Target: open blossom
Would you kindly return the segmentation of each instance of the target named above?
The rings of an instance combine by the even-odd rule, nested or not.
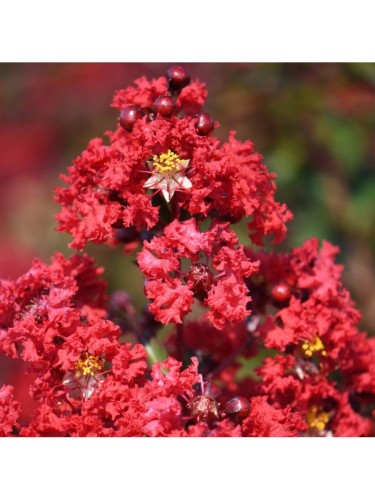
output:
[[[151,161],[146,162],[152,173],[151,177],[145,182],[144,187],[161,191],[166,201],[170,202],[176,190],[188,190],[193,186],[187,176],[186,178],[185,171],[189,167],[190,160],[183,160],[170,150],[168,152],[157,156],[155,155]]]
[[[362,338],[357,326],[361,317],[354,305],[347,290],[343,287],[340,279],[342,267],[334,262],[338,249],[325,241],[319,250],[319,242],[314,238],[304,243],[301,247],[291,251],[289,255],[279,254],[256,254],[260,260],[260,271],[270,288],[277,282],[289,283],[290,295],[286,302],[279,304],[274,314],[266,315],[265,321],[261,329],[261,334],[267,347],[284,351],[292,349],[297,357],[317,361],[322,369],[330,371],[334,366],[346,363],[353,354],[352,343],[357,342]],[[273,301],[272,297],[268,295],[268,300]]]
[[[7,385],[0,392],[0,414],[3,435],[42,436],[138,436],[239,435],[239,427],[217,415],[218,421],[209,426],[195,422],[190,413],[188,401],[196,396],[195,386],[201,382],[197,359],[193,357],[191,365],[183,370],[182,363],[171,357],[161,363],[155,363],[149,373],[146,362],[146,350],[142,344],[124,343],[121,339],[121,329],[103,316],[104,310],[97,306],[102,303],[95,292],[102,289],[99,271],[92,267],[92,261],[85,256],[66,259],[57,253],[50,266],[36,259],[32,268],[17,280],[1,282],[3,305],[1,347],[3,352],[9,356],[22,359],[28,371],[34,375],[30,385],[30,394],[40,404],[28,421],[22,423],[18,420],[20,405],[13,397],[13,389]],[[15,292],[22,300],[14,301]]]
[[[203,302],[209,309],[207,317],[217,328],[222,329],[227,322],[239,322],[245,319],[249,313],[247,306],[251,299],[244,281],[245,277],[251,276],[258,268],[258,263],[247,258],[234,233],[229,230],[229,224],[214,223],[208,231],[200,232],[194,218],[181,223],[176,220],[166,227],[163,236],[153,238],[149,243],[145,241],[144,248],[138,255],[138,263],[147,279],[145,287],[146,296],[152,301],[149,307],[155,318],[163,323],[175,322],[180,324],[184,316],[190,311],[194,301],[197,275],[194,277],[191,272],[192,267],[196,270],[198,265],[212,277],[205,290],[201,288],[199,296],[204,292]],[[182,270],[182,259],[189,260],[192,264],[185,275]]]
[[[102,139],[93,139],[62,178],[69,186],[56,189],[56,200],[63,206],[57,217],[60,231],[68,231],[74,238],[71,247],[82,249],[87,242],[108,243],[115,241],[116,228],[134,227],[138,230],[151,229],[166,223],[162,209],[164,203],[173,203],[188,214],[202,220],[208,217],[223,220],[236,221],[243,217],[248,218],[249,235],[255,243],[260,244],[266,234],[274,235],[275,242],[281,241],[286,235],[286,222],[292,217],[285,205],[279,204],[274,198],[276,188],[273,178],[261,161],[262,157],[254,151],[253,144],[249,141],[242,143],[231,134],[227,143],[223,143],[205,132],[201,134],[196,114],[201,112],[207,94],[204,85],[196,81],[182,89],[176,98],[173,111],[166,116],[155,112],[155,99],[167,92],[167,82],[162,79],[148,81],[144,78],[136,80],[136,87],[129,87],[116,93],[113,104],[124,112],[131,107],[136,109],[136,120],[129,124],[120,118],[116,131],[107,133],[110,144],[106,145]],[[162,198],[155,196],[160,191]]]
[[[23,436],[54,435],[164,435],[178,428],[183,433],[183,423],[180,418],[182,407],[177,398],[181,395],[188,397],[193,394],[193,385],[199,381],[196,361],[191,367],[180,373],[181,363],[171,359],[160,366],[154,365],[152,372],[153,383],[147,380],[146,352],[143,345],[120,342],[121,332],[118,326],[103,318],[98,313],[90,314],[91,307],[97,305],[97,297],[92,301],[89,289],[97,290],[101,281],[97,278],[87,282],[83,276],[96,276],[93,268],[82,265],[86,258],[75,256],[68,261],[58,253],[50,266],[36,260],[29,272],[17,280],[2,282],[0,288],[3,299],[7,301],[1,318],[3,326],[1,340],[2,351],[10,356],[24,359],[28,370],[35,375],[30,387],[32,395],[40,404],[29,423],[25,425],[18,424],[19,403],[13,399],[11,387],[3,387],[0,392],[0,414],[3,435],[10,435],[14,428]],[[167,426],[163,431],[161,421],[167,400],[172,404],[170,417],[163,417]],[[14,301],[12,294],[17,289],[25,294],[23,301]],[[137,432],[129,420],[130,414],[137,420]],[[86,297],[86,305],[80,300]],[[59,289],[63,282],[65,289]]]
[[[147,436],[186,435],[182,413],[184,407],[180,401],[181,394],[187,397],[193,393],[193,386],[198,380],[195,362],[185,370],[181,370],[181,364],[171,358],[160,364],[155,364],[149,380],[145,376],[145,365],[124,382],[119,374],[110,373],[96,391],[88,398],[81,401],[79,406],[73,412],[71,408],[61,408],[48,404],[41,405],[34,418],[28,427],[22,429],[22,435],[29,436],[45,435],[64,436]]]
[[[367,414],[355,411],[365,409],[369,394],[374,394],[373,342],[358,330],[359,314],[340,280],[342,267],[333,262],[338,250],[325,241],[320,249],[317,239],[311,239],[299,248],[293,250],[288,254],[269,254],[248,252],[253,259],[256,255],[260,260],[260,271],[263,277],[262,288],[267,303],[277,308],[267,314],[264,309],[264,321],[258,330],[259,337],[268,348],[276,349],[280,353],[273,357],[267,357],[256,371],[263,379],[259,387],[260,393],[266,395],[270,404],[277,408],[290,410],[302,416],[308,427],[305,433],[315,436],[365,436],[373,434],[374,426]],[[284,301],[276,302],[272,295],[275,284],[281,282],[288,285],[290,292]],[[268,288],[263,287],[267,282]]]
[[[47,265],[38,260],[34,261],[33,267],[16,281],[1,281],[0,292],[4,309],[1,317],[1,351],[10,357],[21,358],[36,375],[32,389],[37,399],[45,397],[60,384],[70,387],[67,377],[72,373],[76,385],[89,384],[97,381],[96,373],[102,371],[104,360],[109,362],[125,348],[118,343],[121,332],[117,326],[105,319],[106,311],[98,305],[103,305],[103,297],[98,296],[98,292],[103,292],[103,281],[99,279],[101,269],[92,268],[92,259],[84,256],[74,256],[68,260],[58,253],[54,258],[51,265]]]

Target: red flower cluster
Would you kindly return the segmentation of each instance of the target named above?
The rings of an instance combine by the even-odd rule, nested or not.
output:
[[[49,266],[36,259],[30,271],[14,281],[0,281],[0,354],[23,361],[33,378],[29,390],[38,407],[28,420],[21,419],[22,405],[14,397],[12,385],[0,387],[0,436],[368,436],[374,434],[375,372],[375,342],[357,329],[361,317],[341,283],[341,267],[333,262],[338,249],[324,241],[322,248],[314,238],[287,254],[268,253],[241,245],[230,224],[246,220],[250,241],[261,246],[265,235],[272,234],[276,243],[285,236],[285,223],[292,215],[274,200],[275,184],[250,142],[238,142],[232,133],[225,144],[210,136],[216,123],[202,109],[206,95],[204,84],[190,81],[190,74],[180,66],[168,69],[165,79],[136,81],[136,86],[117,92],[112,105],[121,109],[117,130],[108,133],[109,145],[95,138],[63,178],[69,185],[56,191],[63,210],[58,215],[59,229],[70,232],[75,237],[71,246],[81,250],[87,242],[122,244],[127,253],[142,245],[136,260],[145,277],[145,292],[149,305],[138,314],[126,292],[119,289],[106,298],[106,284],[100,277],[104,270],[96,268],[87,255],[54,256]],[[163,340],[168,359],[157,358],[152,346]],[[174,323],[169,335],[162,327]]]
[[[375,393],[374,362],[374,342],[358,331],[360,315],[340,281],[341,266],[335,265],[334,258],[339,250],[325,241],[320,251],[318,240],[311,239],[288,255],[266,254],[257,255],[261,262],[260,268],[261,274],[270,287],[281,281],[289,284],[290,296],[286,302],[277,304],[276,312],[267,315],[258,331],[259,337],[267,348],[275,349],[281,353],[272,358],[268,356],[257,370],[262,379],[261,393],[267,395],[269,401],[276,408],[293,410],[303,416],[308,424],[307,434],[314,435],[358,436],[371,434],[375,428],[368,414],[359,415],[356,411],[362,405],[366,406],[366,398]],[[270,300],[275,302],[270,293]]]
[[[19,404],[12,399],[12,387],[1,388],[1,426],[3,434],[19,433],[25,436],[50,435],[163,435],[178,428],[181,406],[176,397],[180,395],[191,396],[193,392],[192,386],[199,380],[196,370],[196,364],[180,373],[181,363],[171,359],[160,365],[153,365],[150,381],[147,376],[146,353],[143,345],[120,342],[121,330],[111,321],[104,319],[105,311],[97,306],[102,303],[103,281],[98,279],[101,270],[92,267],[92,260],[87,257],[74,256],[68,260],[58,253],[49,267],[36,260],[30,271],[16,281],[5,281],[1,283],[1,347],[4,354],[14,358],[21,358],[27,362],[28,370],[35,374],[35,379],[31,387],[32,395],[41,404],[28,426],[17,427]]]
[[[214,222],[209,230],[203,233],[198,230],[196,220],[190,219],[181,223],[177,220],[165,227],[163,235],[144,243],[144,248],[138,255],[138,263],[147,278],[145,289],[147,297],[154,301],[149,307],[157,320],[165,324],[172,322],[182,323],[182,319],[190,311],[196,294],[210,309],[206,317],[220,330],[227,321],[239,322],[248,316],[247,305],[250,299],[244,278],[252,275],[258,268],[258,263],[247,258],[234,232],[229,230],[229,223],[222,224]],[[183,275],[181,267],[182,258],[191,265]],[[182,274],[185,282],[181,282]]]
[[[197,81],[182,89],[177,97],[175,91],[170,98],[174,103],[170,114],[155,113],[155,100],[167,92],[166,81],[162,78],[149,82],[144,77],[136,81],[136,87],[129,87],[116,93],[113,105],[123,109],[116,132],[106,132],[111,145],[105,145],[102,139],[93,139],[88,147],[69,169],[69,174],[61,177],[70,187],[56,189],[56,199],[63,207],[57,217],[60,231],[66,231],[73,235],[72,247],[81,250],[88,241],[99,243],[118,243],[116,228],[157,229],[176,218],[177,213],[183,211],[186,217],[195,216],[197,220],[205,220],[209,216],[220,221],[237,221],[244,217],[252,217],[248,224],[252,240],[260,245],[265,234],[273,234],[276,243],[285,237],[286,230],[285,223],[292,217],[287,208],[274,200],[275,186],[272,176],[261,162],[261,155],[255,152],[250,141],[242,143],[231,134],[227,143],[221,144],[219,140],[200,132],[199,125],[206,93],[204,85]]]

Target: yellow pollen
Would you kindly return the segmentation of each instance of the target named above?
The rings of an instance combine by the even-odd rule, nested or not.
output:
[[[178,155],[173,153],[169,148],[167,153],[164,153],[159,156],[155,155],[153,157],[153,161],[152,165],[154,170],[159,173],[168,175],[172,175],[180,170],[180,164],[184,162],[184,160],[181,160]]]
[[[330,417],[328,412],[320,411],[316,405],[312,405],[309,410],[306,416],[306,420],[308,425],[310,429],[315,429],[319,431],[323,431],[329,421]]]
[[[326,356],[327,354],[325,347],[322,341],[319,336],[316,336],[315,338],[310,341],[306,341],[302,343],[301,347],[303,351],[305,356],[310,357],[312,357],[315,353],[319,353],[323,356]]]
[[[91,355],[87,352],[83,352],[80,359],[76,361],[75,366],[75,374],[76,378],[80,378],[84,376],[95,376],[98,372],[102,370],[104,365],[104,361],[97,356]]]

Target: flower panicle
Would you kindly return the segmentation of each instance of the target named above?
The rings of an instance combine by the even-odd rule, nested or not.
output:
[[[71,247],[81,252],[89,242],[121,248],[125,254],[136,254],[135,262],[143,276],[147,303],[140,312],[132,301],[131,279],[125,274],[124,281],[129,290],[114,290],[108,295],[103,273],[88,255],[78,253],[68,258],[56,252],[49,265],[35,258],[29,271],[16,280],[0,280],[0,354],[19,366],[16,379],[27,389],[35,405],[26,416],[18,388],[7,384],[0,386],[0,436],[171,436],[175,437],[262,436],[373,436],[375,432],[375,341],[358,330],[360,315],[341,281],[342,268],[334,262],[338,248],[313,238],[286,254],[261,249],[269,235],[275,245],[286,237],[286,224],[293,216],[285,205],[276,201],[276,183],[251,142],[238,140],[233,131],[225,142],[214,136],[219,123],[204,109],[207,92],[204,84],[191,78],[188,69],[174,64],[161,79],[138,78],[133,85],[116,92],[111,105],[120,111],[106,142],[96,137],[62,176],[65,186],[56,188],[58,230],[72,235]],[[247,230],[237,236],[237,223]]]

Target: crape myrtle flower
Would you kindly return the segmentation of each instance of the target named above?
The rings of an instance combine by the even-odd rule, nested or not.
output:
[[[361,414],[352,406],[350,388],[346,389],[339,383],[329,379],[324,375],[315,373],[301,379],[293,371],[294,360],[292,356],[278,356],[274,358],[267,358],[257,371],[262,377],[261,392],[273,408],[286,409],[291,409],[293,414],[297,414],[305,421],[306,427],[303,435],[324,437],[329,436],[368,436],[374,433],[374,422],[365,414]]]
[[[290,406],[283,409],[276,408],[267,402],[267,397],[263,396],[252,397],[249,416],[241,423],[243,436],[254,437],[288,437],[299,436],[307,427],[306,423],[303,419],[300,414],[291,411]]]
[[[185,370],[182,363],[171,357],[160,363],[154,363],[150,372],[147,368],[144,345],[120,342],[121,330],[109,320],[104,319],[106,311],[102,308],[104,287],[100,276],[102,269],[94,269],[92,260],[85,256],[75,256],[67,259],[57,253],[49,266],[36,259],[31,269],[17,280],[1,282],[2,308],[1,350],[9,356],[22,359],[34,377],[29,392],[39,405],[29,421],[21,424],[18,420],[20,405],[12,396],[13,388],[9,386],[2,387],[0,395],[2,427],[4,435],[38,436],[190,436],[240,435],[240,426],[217,414],[218,420],[207,425],[195,421],[186,402],[196,398],[195,385],[201,381],[196,357]]]
[[[212,280],[207,281],[206,296],[202,303],[209,308],[207,317],[217,329],[222,329],[227,322],[241,322],[249,313],[247,306],[251,299],[243,277],[248,277],[258,269],[258,262],[247,258],[234,232],[229,229],[229,223],[213,222],[209,230],[201,232],[195,219],[190,219],[182,222],[175,220],[165,228],[162,236],[153,238],[150,242],[145,242],[143,250],[138,254],[137,259],[140,268],[146,277],[145,294],[152,301],[148,307],[157,320],[165,324],[172,322],[182,323],[184,316],[190,311],[194,301],[194,293],[197,283],[190,271],[193,266],[200,265],[212,276]],[[190,263],[190,267],[184,276],[182,270],[182,259]]]
[[[22,435],[29,436],[51,435],[56,436],[168,436],[172,435],[181,436],[186,435],[185,424],[186,419],[182,415],[183,405],[181,395],[188,397],[193,394],[193,386],[198,380],[196,359],[186,370],[181,370],[181,363],[169,357],[165,362],[154,364],[150,375],[146,377],[146,365],[140,365],[133,373],[127,372],[127,376],[123,377],[123,370],[119,370],[120,364],[106,377],[99,390],[95,391],[89,399],[82,401],[81,407],[58,412],[49,404],[41,405],[29,426],[21,431]],[[122,364],[132,358],[129,354],[122,360]]]
[[[361,316],[350,297],[349,292],[342,286],[341,279],[342,266],[334,263],[338,248],[324,241],[320,250],[318,240],[314,238],[309,240],[299,248],[292,250],[289,255],[279,254],[258,254],[261,263],[260,269],[265,281],[271,285],[281,281],[290,283],[291,295],[287,302],[278,306],[275,313],[266,315],[265,320],[259,330],[266,347],[276,349],[282,352],[292,352],[297,361],[296,369],[300,377],[304,376],[306,371],[328,374],[339,369],[344,377],[353,378],[353,360],[355,359],[358,377],[361,366],[367,373],[371,363],[364,361],[373,344],[357,329]],[[366,389],[375,390],[374,377]]]
[[[373,424],[368,417],[375,393],[374,372],[374,342],[358,330],[360,315],[340,280],[342,267],[334,262],[338,249],[325,241],[320,249],[317,239],[311,239],[299,248],[293,250],[288,254],[267,254],[247,250],[247,254],[253,258],[259,258],[264,297],[264,320],[257,330],[260,339],[267,348],[275,349],[280,353],[273,357],[267,357],[256,370],[262,378],[260,393],[267,395],[269,404],[277,408],[291,408],[302,416],[308,425],[307,434],[320,436],[333,435],[339,436],[372,435]],[[288,299],[276,304],[272,293],[275,285],[281,283],[291,290]]]
[[[145,182],[144,187],[161,191],[166,201],[170,202],[177,189],[184,190],[191,189],[192,184],[185,174],[191,160],[183,160],[170,150],[168,152],[160,155],[160,156],[155,155],[151,161],[146,162],[152,173],[152,176]]]
[[[0,352],[16,359],[20,358],[27,363],[27,369],[35,374],[35,379],[31,387],[31,392],[35,400],[42,401],[53,399],[58,394],[71,395],[73,399],[89,399],[95,389],[99,387],[103,380],[101,376],[105,369],[105,363],[111,364],[111,370],[115,373],[121,369],[125,377],[129,370],[131,377],[138,369],[138,365],[146,366],[144,348],[141,344],[130,349],[130,344],[119,344],[120,329],[110,321],[104,319],[106,312],[102,306],[105,282],[100,279],[101,269],[94,269],[91,257],[76,255],[67,260],[60,254],[56,254],[49,266],[36,259],[31,269],[16,281],[0,281],[1,308],[0,313],[1,328],[0,335]]]
[[[264,320],[259,331],[266,347],[286,352],[292,350],[295,354],[307,360],[317,360],[329,369],[333,363],[344,361],[346,349],[352,338],[358,340],[360,336],[357,326],[361,317],[350,297],[349,292],[342,286],[341,279],[342,266],[335,264],[335,257],[339,249],[324,241],[320,250],[318,239],[312,238],[288,254],[256,252],[246,248],[245,253],[252,259],[258,259],[260,263],[259,273],[251,276],[247,283],[251,292],[257,285],[263,296],[262,299]],[[289,290],[285,300],[275,301],[274,292],[275,286],[282,284]]]
[[[205,127],[201,112],[207,95],[204,84],[194,80],[184,88],[168,87],[167,79],[163,78],[149,81],[144,77],[137,80],[134,85],[116,92],[112,105],[121,110],[117,129],[113,132],[106,132],[109,144],[98,138],[91,140],[87,148],[61,178],[69,186],[56,188],[56,200],[63,206],[57,217],[59,230],[69,232],[74,239],[70,246],[81,250],[87,242],[104,243],[114,242],[116,228],[133,228],[137,231],[147,230],[170,223],[182,211],[201,220],[209,217],[221,220],[237,221],[244,217],[248,218],[249,235],[254,243],[261,244],[266,234],[273,235],[275,244],[285,238],[286,228],[285,223],[292,217],[285,205],[277,203],[274,198],[276,188],[273,177],[262,163],[262,157],[255,150],[250,140],[243,143],[235,138],[234,131],[230,135],[227,143],[223,143],[210,135],[210,127]],[[175,104],[172,112],[166,115],[157,111],[154,105],[156,99],[167,92]]]
[[[106,286],[105,280],[100,279],[103,269],[94,267],[92,257],[75,255],[67,260],[62,254],[56,253],[49,266],[38,259],[34,260],[31,269],[26,273],[16,280],[0,280],[0,325],[1,352],[15,358],[19,357],[26,361],[36,362],[42,359],[43,353],[54,352],[56,345],[61,342],[60,333],[64,336],[69,335],[72,323],[81,324],[92,322],[105,316],[103,292]]]
[[[4,386],[0,392],[0,415],[4,434],[17,433],[24,436],[145,435],[155,435],[185,434],[185,420],[182,416],[183,405],[180,400],[181,395],[186,398],[193,396],[193,386],[200,380],[197,370],[197,360],[183,371],[181,363],[171,358],[161,363],[154,363],[150,375],[147,368],[145,348],[143,344],[120,343],[121,331],[118,326],[104,318],[105,310],[98,307],[102,300],[97,294],[103,292],[103,282],[100,278],[101,270],[95,270],[91,259],[85,256],[76,256],[66,259],[57,253],[49,266],[36,259],[31,269],[17,280],[1,282],[2,308],[0,350],[9,356],[25,360],[28,370],[36,376],[30,388],[32,397],[41,404],[27,425],[17,425],[19,403],[13,399],[11,386]]]

